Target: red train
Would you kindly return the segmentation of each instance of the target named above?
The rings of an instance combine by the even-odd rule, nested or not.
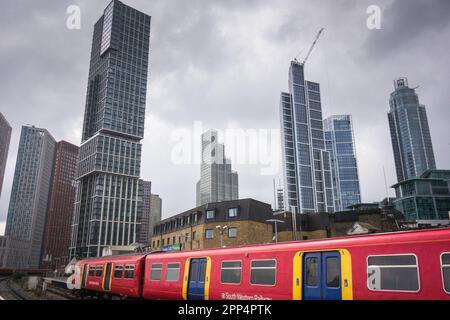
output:
[[[284,243],[166,253],[157,253],[123,256],[113,256],[81,260],[77,264],[81,271],[79,277],[82,291],[110,296],[150,299],[184,299],[188,300],[219,299],[225,300],[318,299],[336,300],[345,299],[450,299],[450,228],[421,231],[414,231]]]

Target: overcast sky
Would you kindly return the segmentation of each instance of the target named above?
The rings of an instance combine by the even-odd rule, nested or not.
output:
[[[198,164],[178,165],[171,163],[171,153],[175,145],[170,136],[178,129],[192,130],[195,121],[202,121],[203,128],[279,129],[279,94],[287,89],[289,62],[302,50],[306,52],[321,26],[325,30],[306,66],[306,77],[321,84],[324,116],[350,113],[353,117],[363,202],[379,201],[386,195],[383,171],[384,165],[389,186],[396,182],[387,118],[389,95],[393,89],[393,79],[402,76],[407,76],[411,87],[418,87],[419,101],[426,105],[438,168],[450,168],[450,89],[450,0],[340,0],[303,1],[297,0],[220,0],[129,0],[124,2],[152,16],[150,58],[145,137],[143,141],[142,178],[153,181],[152,191],[163,197],[163,218],[195,207],[195,186],[200,174]],[[93,27],[109,0],[58,1],[2,0],[0,4],[0,109],[13,127],[4,186],[0,201],[0,235],[6,219],[21,126],[31,124],[48,129],[56,139],[80,144]],[[281,177],[281,171],[274,175],[261,175],[261,165],[234,165],[240,177],[240,198],[249,197],[269,203],[273,202],[272,179]],[[382,30],[369,30],[366,25],[368,5],[378,5],[382,10]],[[66,29],[67,7],[73,3],[81,8],[81,30]]]

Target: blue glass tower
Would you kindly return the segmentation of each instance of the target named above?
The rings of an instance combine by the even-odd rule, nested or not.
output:
[[[418,97],[413,88],[409,88],[407,78],[400,78],[395,81],[395,91],[391,93],[390,102],[390,109],[388,116],[398,182],[421,176],[426,171],[432,169],[436,169],[436,166],[431,137],[426,112],[425,106],[420,104]]]
[[[330,152],[332,174],[333,178],[333,183],[334,203],[335,211],[346,211],[348,206],[359,203],[361,203],[360,187],[353,129],[352,118],[350,115],[334,115],[324,119],[325,140],[326,150]]]
[[[289,93],[281,92],[280,113],[285,193],[285,209],[290,210],[295,209],[297,213],[325,212],[334,212],[334,205],[329,153],[325,149],[320,88],[319,84],[305,80],[303,64],[292,60],[289,72]]]
[[[142,146],[139,140],[143,139],[147,86],[150,27],[151,17],[116,0],[112,0],[94,27],[83,130],[77,173],[77,192],[71,242],[71,257],[80,257],[100,256],[102,248],[113,245],[128,245],[136,242],[140,230],[142,215],[142,201],[143,185],[139,178]]]

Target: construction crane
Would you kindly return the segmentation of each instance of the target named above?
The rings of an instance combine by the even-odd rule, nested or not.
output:
[[[301,64],[304,65],[308,59],[314,48],[320,36],[324,30],[324,28],[321,28],[316,37],[308,52],[306,56]],[[301,53],[294,59],[294,60],[298,62],[297,58]]]

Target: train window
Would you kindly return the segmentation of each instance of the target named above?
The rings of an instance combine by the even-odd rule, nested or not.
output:
[[[251,270],[250,283],[253,285],[269,285],[273,286],[276,282],[276,260],[253,260],[251,263]]]
[[[306,259],[306,285],[309,287],[317,287],[318,285],[318,259],[315,257],[310,257]]]
[[[95,276],[97,277],[101,277],[103,272],[103,266],[97,266],[96,268],[96,272]]]
[[[89,274],[87,274],[91,277],[95,276],[95,272],[96,268],[95,266],[89,266]]]
[[[178,263],[168,263],[167,268],[166,277],[166,281],[178,281],[179,277],[180,269],[180,264]]]
[[[242,262],[240,261],[224,261],[223,263],[222,261],[221,276],[221,283],[224,284],[240,284],[241,282],[242,270]]]
[[[340,286],[339,279],[340,281],[340,259],[337,257],[327,257],[326,260],[326,286],[329,288],[339,288]]]
[[[367,285],[370,290],[379,291],[399,291],[416,292],[420,289],[418,268],[416,255],[410,254],[405,254],[403,255],[397,255],[369,256],[367,260]]]
[[[162,263],[153,263],[151,266],[151,270],[150,279],[153,280],[157,280],[157,281],[161,280],[162,270]]]
[[[443,279],[444,289],[446,293],[450,293],[450,253],[445,253],[441,255],[442,275]]]
[[[114,272],[114,278],[122,278],[123,270],[123,266],[121,265],[117,265],[116,267],[115,265]]]
[[[134,277],[135,266],[133,265],[126,265],[124,271],[124,278],[127,279],[133,279]]]

